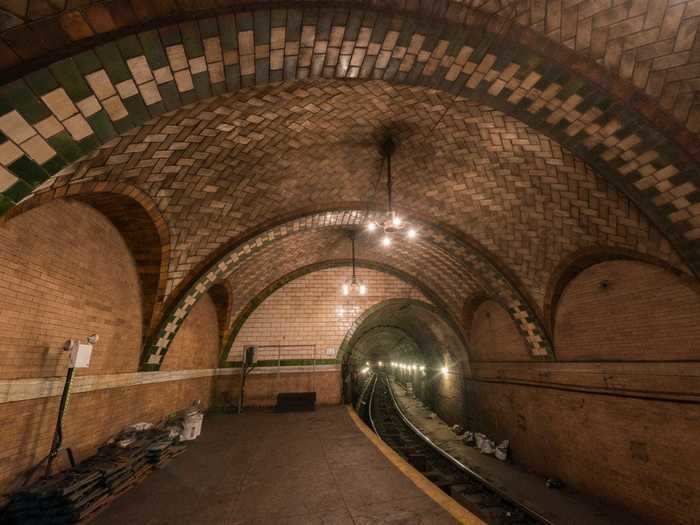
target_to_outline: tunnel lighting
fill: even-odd
[[[377,226],[374,222],[369,222],[367,225],[367,229],[369,232],[373,232],[376,230]]]
[[[381,361],[379,361],[378,364],[379,367],[382,367],[383,366],[383,362]]]
[[[363,374],[365,374],[370,370],[368,369],[370,368],[366,367],[361,370],[362,375]]]
[[[342,287],[342,294],[346,296],[349,294],[349,285],[345,284],[343,284]]]
[[[441,372],[444,376],[445,375],[448,373],[448,367],[444,366],[441,368]]]
[[[402,223],[402,221],[400,217],[396,215],[394,215],[392,219],[392,222],[393,226],[398,227],[400,227]]]
[[[425,371],[426,367],[423,365],[421,366],[420,367],[420,371]]]
[[[365,362],[366,366],[370,366],[370,362],[368,361]]]
[[[407,231],[407,236],[409,239],[413,239],[416,237],[417,233],[415,229],[412,228]]]
[[[366,295],[367,291],[367,286],[363,284],[361,284],[359,288],[359,291],[360,295]]]
[[[391,242],[391,238],[387,235],[385,235],[382,239],[382,245],[386,247],[390,246],[392,241]]]

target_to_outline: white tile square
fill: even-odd
[[[95,96],[91,96],[78,102],[77,105],[81,112],[86,118],[98,112],[102,107],[99,102]]]
[[[18,180],[17,177],[7,170],[4,167],[0,166],[0,193],[8,189]]]
[[[158,84],[162,84],[173,80],[173,76],[171,70],[169,66],[165,66],[154,71],[154,75],[155,79]]]
[[[85,76],[86,80],[100,101],[101,100],[113,96],[116,92],[105,70],[100,70]]]
[[[36,134],[36,130],[31,126],[27,122],[16,110],[14,110],[0,117],[0,129],[4,134],[15,142],[20,143],[26,140]]]
[[[62,124],[53,116],[51,116],[35,124],[35,128],[40,134],[44,138],[48,138],[53,136],[61,132],[64,128]]]
[[[142,84],[153,79],[153,74],[145,56],[141,56],[135,57],[127,60],[127,64],[131,72],[133,77],[137,84]]]
[[[170,65],[173,71],[179,71],[187,68],[188,65],[185,50],[182,44],[166,47],[166,51],[169,61]]]
[[[129,79],[119,83],[116,86],[118,92],[122,99],[125,99],[138,94],[138,90],[133,80]]]
[[[18,147],[13,143],[9,141],[0,144],[0,164],[7,166],[22,156],[23,154],[19,147]]]
[[[56,154],[55,150],[39,135],[35,135],[35,136],[26,141],[21,144],[21,148],[33,159],[39,164],[42,164],[55,156]]]
[[[193,89],[193,84],[191,75],[189,70],[183,70],[175,73],[175,81],[177,85],[178,91],[183,92],[189,91]]]
[[[63,122],[63,123],[75,141],[79,141],[93,134],[93,131],[89,124],[82,115],[78,114]]]
[[[196,74],[201,73],[207,70],[207,64],[204,56],[198,57],[190,60],[189,63],[192,74]]]
[[[63,88],[58,88],[46,94],[41,97],[44,102],[59,120],[62,121],[74,114],[78,111],[76,107]]]
[[[103,105],[110,118],[114,121],[120,120],[128,115],[128,112],[123,104],[121,99],[118,95],[114,95],[114,96],[103,101]]]
[[[150,81],[139,86],[139,89],[144,100],[147,105],[151,105],[156,103],[162,100],[161,96],[155,81]]]

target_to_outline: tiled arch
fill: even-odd
[[[325,269],[350,266],[352,261],[348,259],[334,259],[320,262],[301,267],[289,273],[269,284],[252,298],[248,302],[243,309],[239,311],[231,326],[230,333],[223,347],[220,362],[221,367],[228,366],[228,356],[238,334],[245,322],[260,304],[277,290],[287,284],[310,273]],[[356,267],[371,269],[390,274],[414,286],[419,290],[444,313],[445,317],[451,317],[447,306],[437,293],[419,279],[389,265],[369,260],[357,259]]]
[[[241,263],[258,251],[276,241],[298,232],[332,228],[360,227],[368,220],[372,220],[377,211],[346,209],[314,213],[289,220],[251,237],[235,246],[223,255],[211,261],[204,271],[186,288],[163,319],[151,343],[146,346],[142,360],[142,368],[146,370],[158,369],[178,329],[196,302],[216,282],[231,275]],[[549,339],[533,308],[507,277],[484,256],[466,245],[453,235],[430,224],[416,222],[421,228],[421,239],[430,243],[436,251],[470,268],[473,273],[481,278],[485,289],[501,298],[529,346],[532,356],[540,358],[552,358],[553,352]]]
[[[153,29],[108,42],[33,72],[4,86],[0,102],[0,129],[5,130],[0,147],[1,212],[12,207],[49,176],[111,138],[169,110],[227,91],[284,80],[309,78],[378,79],[396,83],[424,85],[483,102],[521,120],[572,150],[631,198],[678,247],[696,273],[700,265],[700,186],[697,159],[700,147],[695,136],[679,129],[638,93],[606,77],[597,66],[562,48],[553,60],[550,41],[524,28],[515,28],[506,36],[468,25],[475,20],[450,16],[454,23],[368,9],[304,7],[237,11]]]

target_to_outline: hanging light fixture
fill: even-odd
[[[367,223],[367,230],[371,233],[379,230],[383,231],[381,242],[384,247],[391,246],[393,237],[398,234],[403,234],[410,239],[415,239],[418,233],[416,228],[409,224],[400,217],[393,208],[392,193],[392,183],[391,156],[395,149],[394,141],[388,137],[383,146],[383,155],[386,159],[387,171],[387,211],[383,220],[379,221],[371,221]]]
[[[341,285],[341,291],[344,296],[353,295],[358,295],[363,296],[367,294],[367,285],[357,279],[356,274],[355,245],[355,233],[354,231],[349,235],[351,236],[352,252],[352,278]]]

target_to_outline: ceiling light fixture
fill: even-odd
[[[341,289],[342,295],[346,296],[351,295],[358,296],[363,296],[367,294],[368,288],[366,284],[358,280],[356,276],[355,240],[355,231],[350,232],[352,248],[352,274],[351,279],[342,284]]]
[[[386,159],[387,171],[387,211],[383,220],[368,222],[366,227],[369,232],[374,232],[380,227],[384,233],[381,241],[383,246],[387,247],[392,244],[392,236],[399,234],[404,233],[408,239],[415,239],[418,234],[418,230],[409,224],[400,217],[393,208],[391,157],[395,149],[395,143],[391,138],[387,138],[383,146],[383,155]]]

